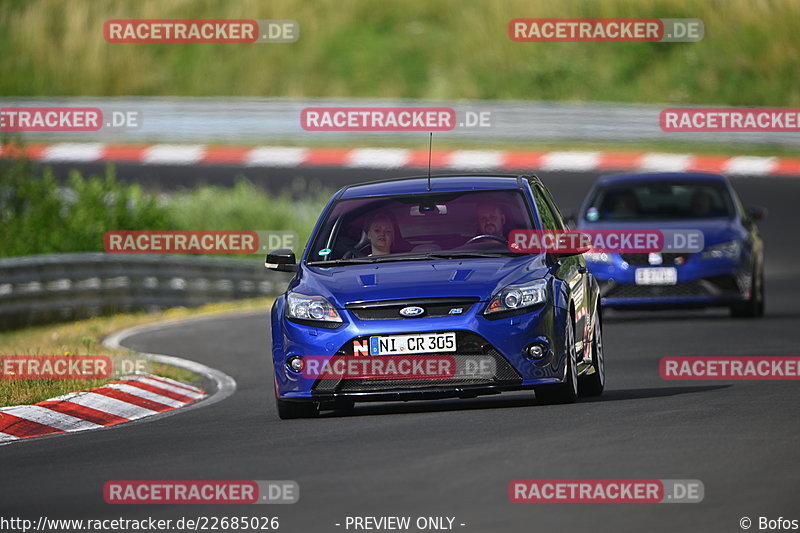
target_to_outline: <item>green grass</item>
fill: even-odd
[[[0,8],[0,95],[78,96],[111,95],[389,97],[604,101],[655,103],[800,107],[800,33],[796,28],[800,15],[800,3],[795,0],[655,0],[645,3],[635,0],[503,0],[489,3],[470,0],[320,0],[313,2],[290,0],[187,1],[129,0],[94,2],[79,0],[4,1]],[[300,22],[300,40],[290,44],[108,44],[102,38],[102,23],[110,18],[288,18]],[[515,43],[506,34],[510,18],[627,17],[700,18],[705,22],[705,39],[697,43]]]
[[[84,355],[135,356],[136,352],[123,349],[109,349],[102,345],[103,338],[114,332],[131,327],[167,320],[175,320],[200,316],[247,311],[269,310],[273,300],[268,297],[232,302],[216,303],[193,309],[176,308],[156,313],[143,313],[92,318],[63,324],[31,327],[13,331],[0,332],[0,355],[55,355],[78,356]],[[0,379],[0,406],[30,404],[75,391],[99,387],[110,380],[62,379]],[[193,382],[200,377],[187,370],[170,365],[155,363],[150,366],[150,373],[185,382]]]
[[[136,185],[127,185],[116,180],[113,166],[108,165],[105,175],[85,177],[73,170],[64,188],[59,185],[48,168],[39,174],[27,160],[0,159],[0,257],[54,253],[102,251],[105,232],[113,230],[207,230],[292,231],[297,234],[301,245],[306,242],[316,220],[330,195],[329,190],[311,189],[300,199],[290,191],[279,195],[270,194],[242,179],[230,188],[202,186],[165,195],[158,195],[144,191]]]

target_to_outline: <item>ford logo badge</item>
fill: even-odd
[[[402,316],[409,317],[413,317],[418,316],[424,313],[426,311],[422,308],[417,306],[411,306],[403,308],[399,311]]]

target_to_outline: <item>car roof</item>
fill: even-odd
[[[629,173],[604,176],[598,179],[597,186],[637,183],[636,182],[642,183],[662,181],[689,182],[693,181],[698,182],[711,182],[724,183],[728,181],[725,176],[718,174],[694,172],[653,172],[651,173]]]
[[[338,197],[343,199],[369,197],[402,194],[480,190],[504,190],[521,188],[520,179],[532,179],[538,182],[538,178],[534,176],[504,175],[477,175],[460,174],[456,175],[430,175],[430,192],[428,188],[428,176],[421,176],[403,177],[348,185],[339,191]]]

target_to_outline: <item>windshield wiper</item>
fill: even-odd
[[[511,252],[500,253],[480,252],[454,252],[427,252],[423,254],[405,255],[394,255],[372,256],[324,261],[316,261],[306,263],[310,266],[318,266],[322,267],[333,266],[341,264],[368,264],[386,262],[411,261],[416,261],[432,259],[484,258],[508,257],[515,254]]]
[[[500,253],[498,252],[462,252],[455,251],[451,252],[430,252],[425,254],[427,258],[442,259],[467,258],[474,258],[481,257],[486,258],[507,257],[511,252]]]
[[[384,256],[372,256],[324,261],[319,261],[309,262],[308,265],[313,266],[332,266],[338,264],[369,264],[373,263],[386,262],[410,260],[423,260],[428,258],[423,255],[415,255],[411,256],[407,255],[386,255]]]

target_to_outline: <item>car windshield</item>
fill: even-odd
[[[513,255],[509,250],[507,240],[509,232],[514,229],[535,229],[530,212],[520,192],[514,190],[399,195],[387,197],[340,200],[332,208],[315,236],[307,260],[309,264],[353,263],[441,258],[471,257]]]
[[[584,219],[589,222],[610,221],[682,219],[694,219],[733,216],[735,211],[729,194],[723,183],[701,183],[649,182],[601,187],[597,189],[584,215]]]

